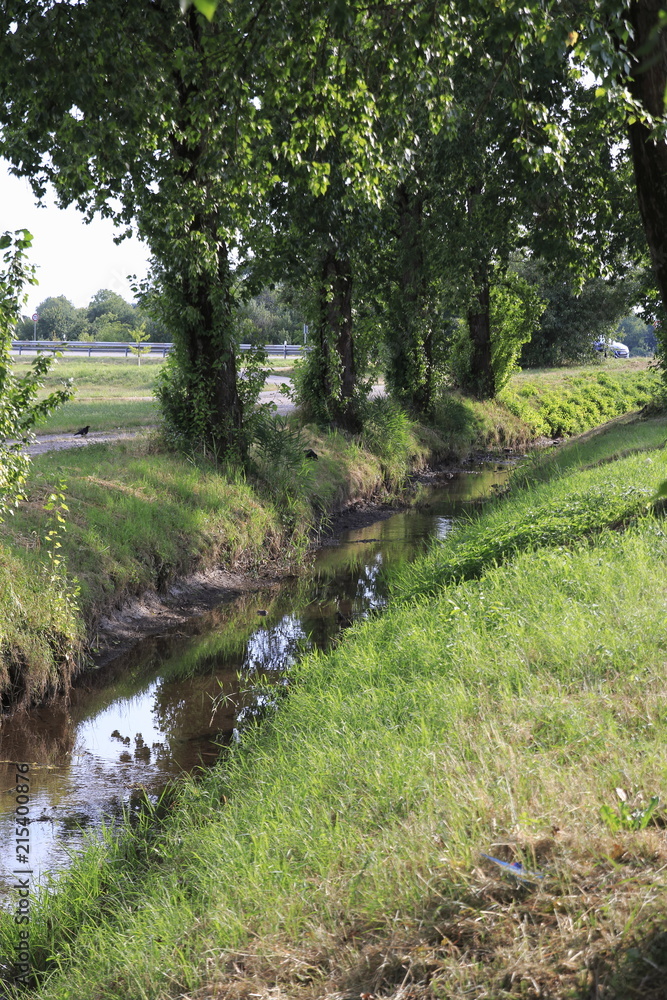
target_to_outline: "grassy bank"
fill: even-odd
[[[33,916],[31,936],[35,969],[49,974],[35,994],[44,998],[133,998],[286,996],[505,997],[663,997],[667,931],[662,897],[667,856],[663,807],[667,770],[665,638],[667,536],[650,499],[667,473],[664,420],[618,425],[543,460],[517,487],[443,542],[395,583],[395,602],[381,619],[357,626],[331,655],[310,655],[294,669],[287,696],[274,718],[248,734],[211,776],[187,785],[161,819],[106,847],[93,846]],[[578,497],[567,538],[556,515],[566,497]],[[525,877],[507,876],[482,854],[525,865]],[[0,925],[4,954],[12,955],[16,926],[6,917]],[[493,547],[501,523],[513,544]],[[466,553],[466,572],[447,572]],[[629,433],[638,450],[624,455]]]
[[[454,453],[459,453],[464,441],[471,450],[482,446],[490,448],[523,447],[541,437],[559,438],[581,433],[615,417],[643,407],[655,396],[658,384],[656,373],[650,370],[646,358],[631,363],[614,361],[585,367],[521,372],[513,376],[508,385],[495,400],[480,402],[453,392],[444,392],[436,405],[435,422],[441,435],[450,442]]]
[[[150,436],[113,444],[99,444],[37,456],[25,493],[26,499],[0,529],[0,693],[5,707],[38,700],[66,686],[101,613],[149,590],[163,592],[176,578],[212,569],[233,569],[253,573],[279,559],[281,566],[302,559],[311,529],[326,513],[360,497],[385,496],[398,487],[410,468],[426,460],[439,439],[402,419],[394,427],[370,421],[366,440],[349,440],[337,433],[322,434],[311,428],[300,432],[286,425],[271,435],[264,448],[255,449],[253,474],[247,476],[197,463],[164,450],[158,439]],[[45,509],[59,481],[66,482],[65,524],[59,524]],[[48,542],[48,531],[58,530],[58,549]],[[304,447],[315,449],[317,462],[304,457]]]
[[[300,546],[315,521],[346,501],[381,490],[398,491],[408,471],[433,456],[456,459],[475,449],[526,447],[557,406],[567,409],[588,389],[590,399],[579,423],[593,424],[613,413],[622,413],[645,402],[655,380],[642,366],[626,367],[607,367],[515,377],[510,390],[529,400],[533,417],[522,419],[501,400],[479,403],[447,392],[439,401],[433,428],[420,427],[383,397],[369,404],[364,434],[355,440],[306,428],[299,439],[294,428],[284,424],[256,445],[254,475],[248,481],[171,456],[150,439],[112,446],[96,445],[37,458],[24,505],[0,531],[0,574],[4,582],[0,598],[0,696],[4,706],[41,699],[66,684],[102,610],[151,589],[162,590],[180,575],[211,568],[252,568],[281,551]],[[152,359],[139,366],[116,358],[60,360],[50,375],[48,389],[64,377],[74,377],[80,397],[53,416],[47,430],[67,431],[89,422],[97,429],[135,426],[154,419],[153,403],[148,397],[161,362]],[[50,526],[43,507],[61,479],[67,483],[68,526],[55,553],[45,542]],[[509,551],[514,543],[500,532],[493,552]],[[319,453],[318,463],[304,461],[303,445]],[[627,503],[616,503],[618,517],[625,516]],[[568,513],[561,515],[562,530],[567,533]]]
[[[506,408],[528,426],[534,436],[561,437],[575,435],[623,413],[642,407],[651,399],[655,385],[655,373],[649,369],[645,358],[632,363],[615,361],[599,366],[543,372],[529,371],[518,373],[501,393],[499,399]]]

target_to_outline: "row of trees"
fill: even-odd
[[[152,319],[142,310],[125,301],[119,294],[107,289],[101,289],[93,297],[87,308],[77,308],[64,296],[48,297],[36,308],[37,322],[24,315],[18,320],[13,332],[14,340],[68,340],[129,342],[134,339],[133,334],[140,329],[156,342],[168,341],[167,331]]]
[[[141,328],[153,342],[171,342],[170,331],[162,324],[154,320],[140,307],[127,302],[123,297],[109,289],[101,289],[93,297],[87,307],[75,307],[65,295],[47,297],[36,307],[37,321],[24,314],[17,320],[12,333],[13,339],[20,340],[127,342],[133,340],[133,333]],[[239,334],[242,342],[258,346],[283,342],[302,343],[304,335],[304,315],[295,292],[280,285],[275,288],[264,289],[257,295],[239,305],[237,312]]]
[[[320,418],[353,431],[361,425],[364,363],[382,341],[388,361],[388,385],[403,403],[428,416],[445,369],[453,374],[461,388],[482,397],[497,393],[545,306],[525,271],[538,262],[552,288],[565,282],[575,293],[586,278],[624,279],[649,252],[655,289],[667,296],[667,144],[664,137],[664,95],[667,78],[666,18],[657,0],[584,0],[574,3],[389,0],[330,0],[306,5],[290,0],[231,0],[218,6],[212,21],[171,0],[5,0],[0,7],[0,150],[40,193],[52,182],[62,201],[136,227],[153,252],[151,277],[142,291],[142,305],[172,331],[176,350],[161,391],[162,407],[176,435],[219,452],[244,454],[249,396],[237,373],[238,301],[281,279],[300,291],[313,345],[304,391],[318,404]]]
[[[532,318],[530,338],[523,346],[519,361],[522,367],[541,367],[590,360],[594,355],[592,344],[598,339],[611,338],[623,340],[635,355],[652,356],[658,346],[654,329],[627,309],[641,299],[642,283],[639,276],[633,273],[623,279],[611,282],[598,278],[589,279],[578,289],[569,281],[555,277],[538,261],[525,259],[513,262],[512,268],[533,290],[534,298],[542,304]],[[88,307],[78,309],[64,296],[48,297],[37,307],[38,321],[24,315],[17,321],[12,333],[13,339],[68,340],[131,342],[139,329],[153,341],[169,342],[169,331],[151,318],[140,308],[129,303],[112,290],[102,289],[94,295]],[[237,317],[240,341],[256,346],[280,343],[307,343],[308,333],[303,304],[298,290],[280,284],[262,291],[237,307]],[[380,336],[374,343],[377,354],[382,355],[383,342]]]

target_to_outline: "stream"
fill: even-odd
[[[271,699],[264,682],[260,694],[251,687],[253,678],[283,684],[291,666],[309,648],[327,649],[344,628],[386,605],[385,569],[416,557],[435,538],[444,538],[456,517],[505,481],[512,462],[495,461],[456,474],[445,484],[426,488],[422,504],[362,527],[344,531],[317,549],[312,564],[304,575],[226,603],[166,636],[149,637],[104,669],[81,678],[68,698],[4,721],[0,732],[0,905],[7,905],[15,861],[16,766],[11,761],[30,763],[29,860],[34,884],[43,873],[61,871],[89,833],[140,805],[146,795],[155,796],[173,779],[215,762],[222,746],[234,740],[248,719],[266,711]]]

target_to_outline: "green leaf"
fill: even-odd
[[[645,810],[642,811],[639,817],[639,829],[645,829],[649,824],[659,805],[659,796],[652,796],[648,805]]]
[[[603,805],[600,809],[600,817],[605,824],[609,828],[611,832],[616,832],[620,829],[621,823],[618,815],[614,809],[608,805]]]
[[[210,21],[212,21],[214,15],[217,7],[217,0],[193,0],[195,7]]]

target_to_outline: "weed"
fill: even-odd
[[[304,529],[302,542],[306,541],[308,531],[312,524],[312,513],[309,502],[309,498],[315,473],[314,463],[306,457],[305,442],[301,428],[288,418],[264,410],[261,419],[255,420],[254,447],[251,453],[251,469],[258,477],[264,490],[273,502],[285,527],[293,534],[296,528],[301,525]]]
[[[600,818],[612,833],[627,830],[638,831],[646,829],[655,820],[660,801],[659,796],[652,796],[647,805],[632,805],[628,803],[626,793],[620,788],[616,790],[620,801],[617,809],[605,804],[600,809]]]
[[[413,463],[410,459],[420,450],[415,437],[414,425],[403,410],[389,397],[378,397],[367,402],[364,415],[364,428],[360,438],[361,444],[380,459],[386,484],[389,490],[396,491],[402,487]]]

